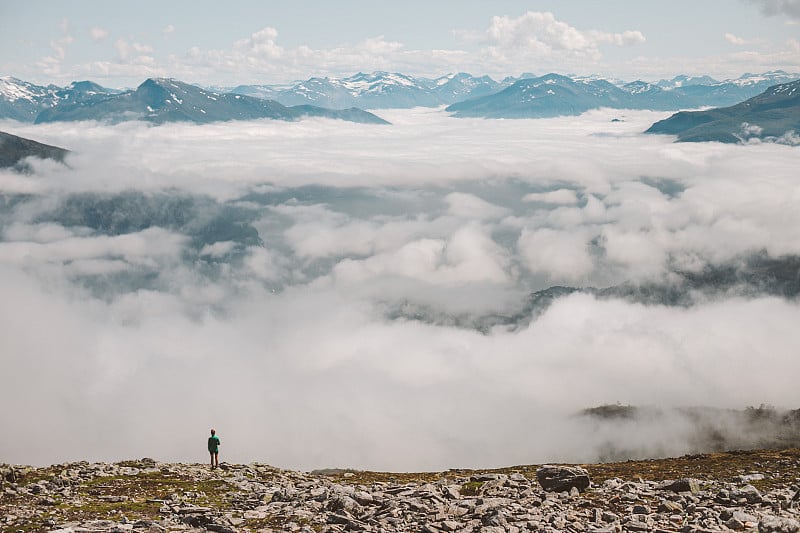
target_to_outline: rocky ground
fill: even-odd
[[[111,464],[81,462],[41,468],[0,465],[0,529],[4,532],[164,532],[168,531],[263,532],[334,532],[353,531],[376,532],[570,532],[579,533],[757,531],[761,533],[797,533],[800,529],[800,449],[719,453],[660,460],[582,465],[592,484],[580,469],[546,469],[532,465],[485,471],[455,470],[438,473],[383,473],[339,470],[304,472],[285,471],[261,464],[238,465],[224,464],[216,471],[199,464],[167,464],[148,459]],[[555,490],[545,491],[543,484],[562,483]]]

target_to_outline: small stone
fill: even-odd
[[[441,522],[440,526],[443,531],[452,532],[456,531],[461,528],[461,523],[451,520],[446,520]]]
[[[753,485],[747,485],[742,488],[731,493],[731,498],[737,501],[743,500],[747,503],[753,504],[756,503],[760,503],[764,500],[761,494]]]
[[[635,520],[632,520],[623,525],[625,530],[629,531],[640,532],[649,531],[650,527],[646,523]]]
[[[733,530],[737,531],[741,531],[745,529],[744,523],[737,519],[732,517],[725,522],[725,526]]]
[[[668,500],[660,502],[658,509],[659,512],[668,513],[677,513],[683,511],[683,506],[676,502]]]

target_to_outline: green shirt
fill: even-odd
[[[220,439],[215,435],[212,436],[208,438],[208,451],[212,453],[216,453],[218,452],[218,448],[220,444]]]

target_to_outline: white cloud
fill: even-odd
[[[49,44],[52,51],[51,55],[43,57],[37,62],[37,67],[46,75],[52,77],[59,77],[62,72],[62,65],[66,57],[69,46],[73,43],[74,39],[69,30],[69,21],[65,18],[60,22],[59,26],[60,36],[56,38],[51,39]]]
[[[154,51],[153,47],[135,42],[130,42],[121,38],[115,41],[114,46],[117,51],[119,59],[121,63],[136,63],[149,64],[155,61],[152,55]]]
[[[559,231],[547,228],[532,230],[526,228],[522,231],[517,244],[525,265],[532,273],[544,275],[555,282],[567,281],[573,283],[586,279],[593,269],[593,261],[589,254],[586,236],[578,232]]]
[[[175,30],[175,26],[171,24],[167,24],[162,31],[163,34],[167,35],[173,33]]]
[[[55,54],[55,58],[62,61],[66,55],[66,49],[74,40],[69,31],[69,24],[67,19],[63,19],[59,26],[61,33],[61,37],[50,41],[50,44]]]
[[[357,284],[374,277],[387,276],[398,276],[412,279],[433,285],[459,285],[472,282],[504,283],[509,280],[507,271],[509,267],[508,254],[491,239],[484,228],[474,225],[470,225],[454,232],[448,240],[427,238],[409,242],[395,250],[376,254],[364,260],[346,259],[338,263],[333,270],[334,277],[339,282],[347,284]]]
[[[730,43],[738,46],[748,44],[748,41],[731,33],[725,33],[724,37],[726,41]]]
[[[574,205],[578,203],[578,198],[577,194],[574,190],[566,189],[558,189],[558,190],[536,193],[528,193],[523,197],[523,201],[528,202],[539,202],[558,205]]]
[[[240,53],[244,56],[253,60],[262,60],[279,59],[284,53],[284,49],[275,43],[278,33],[275,28],[267,27],[254,33],[248,38],[240,40],[234,43],[234,50]]]
[[[248,250],[248,254],[245,261],[245,265],[251,274],[261,281],[276,282],[286,275],[285,269],[280,260],[275,253],[264,248],[252,247]]]
[[[7,242],[0,242],[0,263],[36,266],[42,264],[65,264],[80,260],[108,258],[122,260],[132,266],[155,268],[166,262],[176,262],[184,244],[184,238],[159,228],[150,228],[137,233],[132,233],[115,236],[73,236],[65,230],[62,232],[50,230],[51,234],[45,236],[45,242],[15,240]],[[42,239],[41,231],[36,236]],[[15,236],[13,230],[10,236]]]
[[[472,219],[487,219],[500,218],[511,213],[509,209],[492,204],[474,195],[460,192],[455,192],[447,195],[444,199],[448,206],[448,212],[454,216]]]
[[[89,30],[89,35],[95,42],[99,42],[104,40],[108,37],[109,33],[107,29],[102,28],[98,27],[91,27]]]
[[[594,61],[600,58],[599,44],[611,44],[619,46],[644,43],[646,37],[639,31],[626,31],[622,33],[610,33],[597,30],[582,31],[562,21],[557,20],[551,12],[529,12],[518,17],[494,16],[486,32],[486,40],[489,45],[489,53],[498,59],[507,60],[514,54],[528,55],[546,59],[552,55],[571,58],[578,57],[582,59]]]
[[[211,258],[220,258],[230,253],[235,248],[236,244],[234,241],[219,241],[212,244],[205,245],[200,251],[199,256],[207,256]]]

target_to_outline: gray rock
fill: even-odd
[[[658,509],[659,512],[668,513],[670,514],[674,513],[678,513],[683,511],[683,507],[680,503],[668,500],[660,502]]]
[[[566,466],[544,465],[536,471],[537,480],[545,491],[559,492],[568,491],[574,487],[581,491],[586,490],[590,484],[590,480],[588,472],[584,468],[573,466]]]
[[[460,487],[453,485],[448,485],[443,490],[444,494],[447,498],[454,499],[459,499],[461,496],[460,491]]]
[[[462,525],[461,523],[453,520],[446,520],[440,523],[440,530],[448,532],[452,532],[456,531],[460,529]]]
[[[759,533],[796,533],[800,532],[800,522],[790,518],[769,515],[762,517],[758,525],[758,529]]]
[[[687,478],[665,482],[657,486],[657,490],[677,492],[675,493],[686,492],[697,493],[701,489],[698,480]]]
[[[648,524],[637,520],[632,520],[623,525],[623,529],[626,531],[641,532],[648,531],[652,528]]]
[[[737,501],[743,500],[751,504],[760,503],[764,500],[761,494],[756,488],[751,485],[747,485],[738,490],[731,491],[731,499]]]

